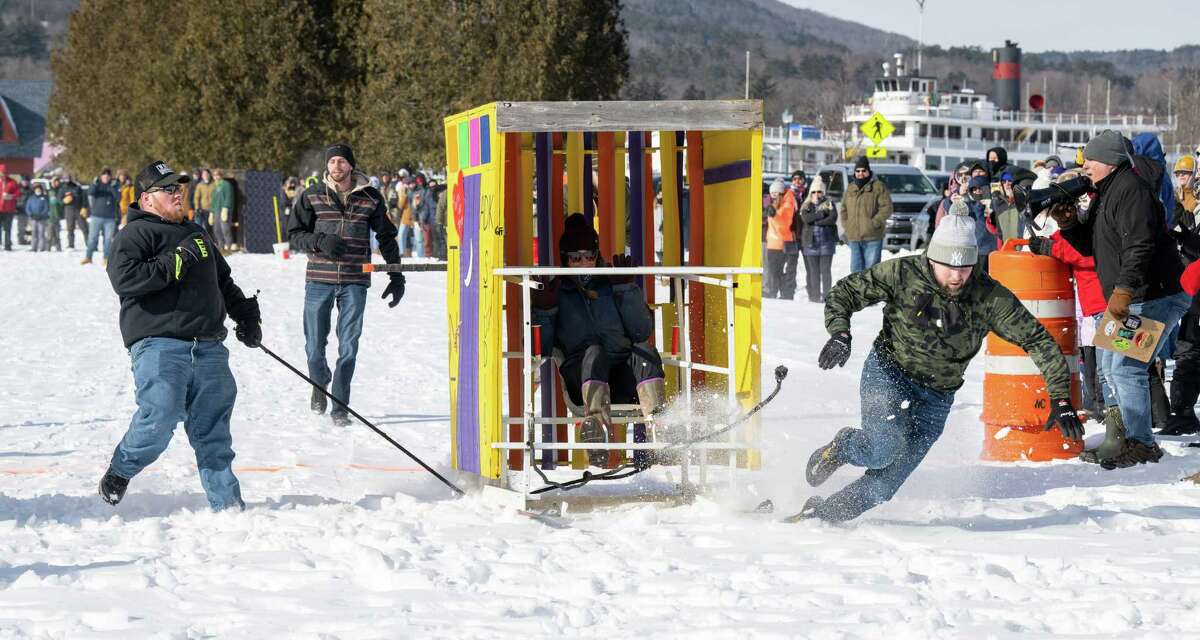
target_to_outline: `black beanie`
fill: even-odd
[[[807,177],[804,171],[800,170],[796,170],[792,172],[791,177],[793,179],[799,177],[807,183]]]
[[[351,147],[344,143],[335,143],[326,149],[324,155],[324,159],[326,163],[333,157],[339,156],[344,158],[350,164],[352,168],[356,168],[356,162]]]
[[[870,165],[869,161],[866,156],[858,156],[855,162],[854,167],[856,169],[862,168],[863,169],[870,170]]]
[[[599,239],[597,233],[584,215],[580,213],[574,213],[566,218],[563,232],[559,240],[559,250],[561,255],[571,251],[588,250],[599,251]]]

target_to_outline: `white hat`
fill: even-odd
[[[778,178],[770,184],[769,191],[770,195],[782,195],[787,189],[786,183],[784,182],[782,178]]]
[[[809,185],[809,193],[816,191],[825,192],[825,184],[821,177],[818,174]]]
[[[965,201],[961,199],[952,204],[949,212],[938,225],[933,234],[926,250],[926,257],[933,261],[955,267],[972,266],[977,262],[978,248],[975,233],[975,222],[969,215],[969,209]]]

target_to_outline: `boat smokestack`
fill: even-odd
[[[1017,43],[1005,39],[1005,47],[993,49],[993,99],[998,109],[1006,111],[1019,111],[1021,107],[1021,89],[1020,85],[1021,67],[1020,61],[1021,51]]]

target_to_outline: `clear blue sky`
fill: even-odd
[[[1017,41],[1025,51],[1067,50],[1170,49],[1186,44],[1200,44],[1200,3],[1184,0],[1011,0],[997,2],[927,0],[924,11],[924,42],[943,46],[976,45],[988,50],[1001,45],[1006,38]],[[918,39],[919,14],[916,0],[781,0],[786,3]]]

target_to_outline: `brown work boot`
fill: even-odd
[[[585,443],[607,443],[609,439],[609,426],[611,422],[611,398],[609,385],[603,382],[589,381],[582,385],[582,397],[586,415],[581,424],[579,441]],[[587,450],[587,455],[591,466],[603,467],[606,463],[608,458],[608,450],[600,449]]]
[[[81,265],[85,265],[93,263],[92,259],[88,258],[84,258],[80,263]]]
[[[639,401],[639,405],[643,416],[648,418],[661,412],[664,408],[666,404],[666,394],[665,381],[660,378],[656,378],[644,381],[637,386],[637,393]]]

